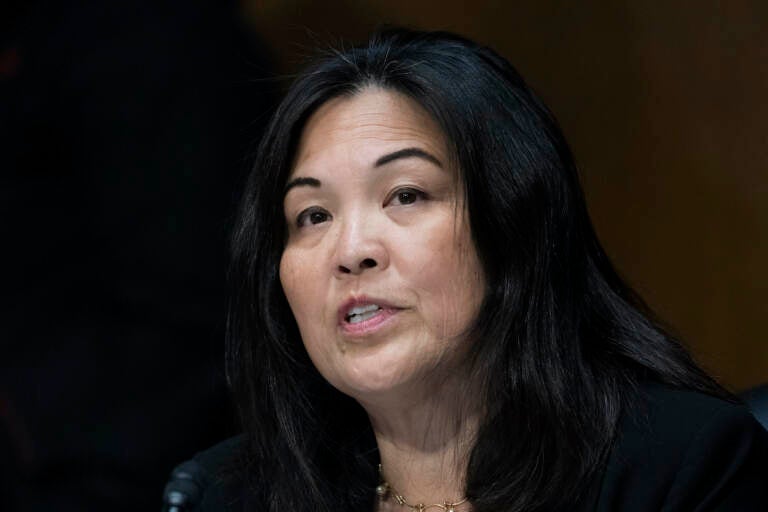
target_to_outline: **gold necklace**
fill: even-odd
[[[446,512],[455,512],[457,506],[469,501],[466,497],[456,502],[445,501],[441,504],[437,503],[427,505],[423,503],[412,504],[408,503],[405,497],[397,492],[383,477],[381,463],[378,467],[381,484],[376,487],[376,493],[380,501],[384,502],[391,496],[400,506],[407,507],[417,512],[423,512],[431,508],[437,508]]]

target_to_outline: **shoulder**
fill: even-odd
[[[657,384],[648,384],[642,387],[637,402],[624,413],[600,488],[597,510],[622,510],[633,511],[656,510],[764,510],[768,505],[768,495],[764,483],[768,478],[768,436],[746,407],[699,393],[671,388]]]
[[[192,512],[227,511],[245,510],[249,498],[242,472],[242,454],[244,446],[244,437],[240,435],[226,440],[198,453],[191,459],[177,466],[173,471],[164,491],[165,504],[174,504]]]

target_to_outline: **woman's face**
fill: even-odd
[[[484,280],[468,226],[456,170],[450,167],[444,136],[434,121],[414,101],[397,93],[371,87],[351,97],[332,99],[309,118],[300,140],[283,205],[289,235],[280,261],[280,279],[309,355],[320,373],[339,390],[362,401],[386,392],[409,392],[431,380],[459,371],[469,342],[467,332],[477,315],[484,292]]]

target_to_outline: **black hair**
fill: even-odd
[[[475,511],[530,511],[570,509],[605,465],[623,407],[632,400],[640,383],[648,380],[728,398],[729,394],[697,367],[683,347],[660,327],[641,300],[618,276],[596,237],[587,212],[572,154],[553,116],[507,61],[490,49],[451,33],[388,29],[375,33],[367,44],[325,54],[296,79],[276,111],[262,141],[242,199],[232,243],[232,295],[228,320],[227,370],[248,438],[249,474],[271,511],[373,510],[378,454],[368,419],[361,406],[326,383],[309,360],[279,281],[278,268],[286,231],[281,202],[297,144],[306,120],[321,105],[334,97],[354,95],[372,86],[406,95],[433,117],[444,133],[462,180],[472,235],[488,285],[475,330],[472,360],[475,374],[482,375],[485,413],[468,465],[465,491]]]

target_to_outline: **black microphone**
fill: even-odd
[[[190,512],[200,503],[205,489],[208,485],[210,481],[210,477],[204,467],[194,460],[190,460],[179,465],[172,471],[170,479],[166,485],[163,492],[163,512]]]

